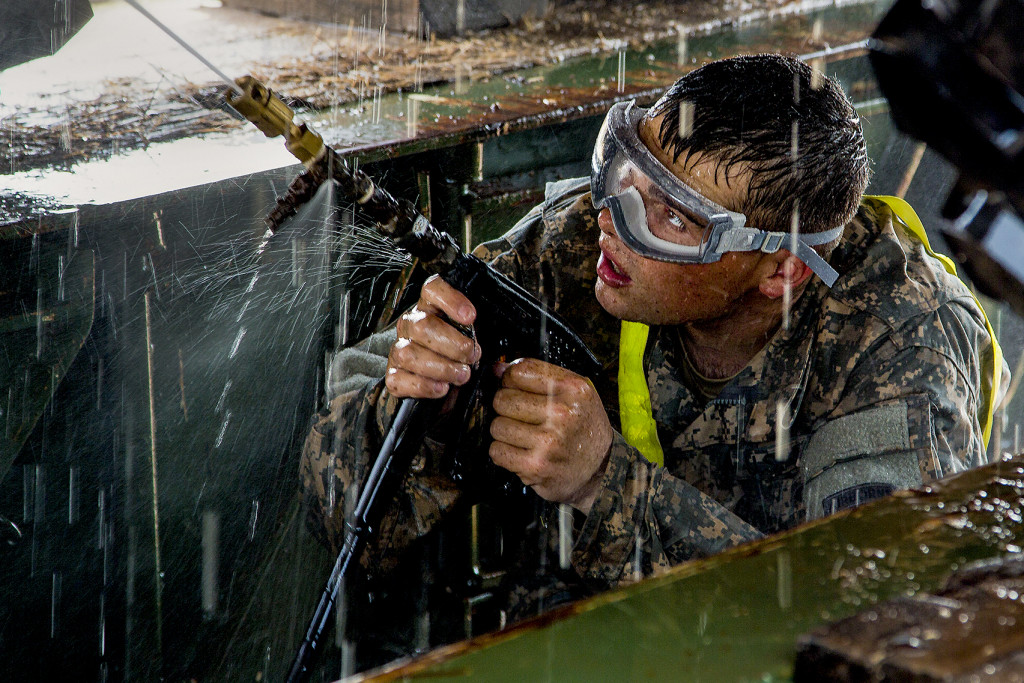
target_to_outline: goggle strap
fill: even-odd
[[[839,226],[830,230],[818,233],[804,234],[799,234],[797,248],[795,256],[805,263],[828,287],[832,287],[838,277],[837,271],[815,251],[811,247],[831,242],[840,236],[844,230],[844,226]]]
[[[846,226],[841,225],[830,230],[817,233],[807,234],[799,234],[798,238],[807,245],[814,246],[825,244],[834,240],[841,236]]]
[[[720,253],[732,251],[761,251],[772,254],[780,248],[790,248],[792,237],[791,233],[771,232],[750,228],[731,228],[721,234],[715,250]],[[798,235],[795,255],[809,267],[830,287],[838,278],[838,273],[817,253],[811,247],[833,241],[842,234],[845,226],[840,226],[824,232]]]
[[[832,287],[838,277],[837,271],[805,242],[801,241],[798,246],[795,256],[805,263],[828,287]]]

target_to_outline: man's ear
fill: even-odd
[[[776,268],[774,272],[760,282],[759,289],[762,294],[772,300],[783,296],[788,283],[791,291],[795,291],[809,279],[813,272],[805,263],[788,251],[780,250],[774,254],[776,258]]]

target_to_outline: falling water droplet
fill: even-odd
[[[104,657],[106,653],[106,635],[105,592],[100,592],[99,617],[99,653],[100,657]],[[106,662],[102,662],[101,667],[100,681],[107,681]]]
[[[26,523],[34,522],[35,518],[35,490],[36,478],[35,480],[36,468],[34,465],[24,465],[22,470],[23,478],[23,504],[22,521]]]
[[[233,359],[237,353],[242,340],[246,333],[246,327],[241,326],[238,331],[235,339],[232,345],[229,355],[229,359]]]
[[[351,299],[351,289],[344,292],[340,316],[341,319],[340,324],[341,325],[340,338],[342,346],[348,345],[350,333],[349,323],[350,319]]]
[[[465,32],[466,18],[465,0],[457,0],[456,11],[456,34],[461,35]]]
[[[36,353],[36,358],[41,360],[44,342],[44,323],[43,296],[42,285],[37,286],[36,319],[37,344]]]
[[[182,411],[184,419],[187,423],[188,419],[188,404],[186,398],[184,375],[183,352],[181,348],[178,349],[179,373],[179,382],[180,400],[179,405]]]
[[[689,137],[693,131],[694,115],[695,107],[693,103],[689,101],[684,100],[679,102],[679,122],[678,133],[680,138],[684,139]]]
[[[232,411],[227,410],[219,431],[218,435],[215,441],[215,448],[220,448],[230,421],[232,416]]]
[[[63,151],[70,152],[72,147],[72,140],[70,118],[70,112],[68,109],[62,118],[60,133],[60,146]]]
[[[201,534],[202,565],[201,576],[201,600],[204,619],[211,619],[215,617],[218,609],[218,571],[220,543],[220,515],[217,511],[208,510],[203,512]]]
[[[253,541],[255,537],[259,516],[259,500],[252,500],[251,503],[250,513],[248,525],[249,529],[249,542]]]
[[[571,561],[571,550],[573,545],[572,530],[572,509],[569,505],[563,504],[558,505],[558,543],[559,565],[562,570],[566,570],[570,567]]]
[[[618,58],[617,85],[617,90],[619,93],[623,93],[625,88],[626,56],[626,48],[619,49]]]
[[[821,87],[824,68],[824,62],[823,58],[815,58],[810,61],[810,66],[812,70],[810,82],[810,86],[812,90],[816,90]]]
[[[161,211],[154,211],[152,216],[157,234],[159,246],[163,249],[166,249],[162,227]]]
[[[375,124],[379,124],[381,120],[382,96],[383,90],[383,86],[379,84],[374,86],[372,113],[372,122]]]
[[[788,460],[790,449],[790,440],[789,429],[791,421],[789,403],[785,401],[779,401],[776,405],[775,436],[776,436],[775,443],[776,451],[775,456],[777,461],[782,462]]]
[[[407,135],[409,138],[413,138],[417,135],[417,131],[419,114],[419,100],[410,97],[406,99],[407,105]]]
[[[228,393],[232,385],[232,379],[227,379],[225,385],[219,398],[215,408],[215,412],[222,413],[224,409]]]
[[[779,607],[784,611],[789,609],[792,605],[793,587],[791,561],[791,554],[786,550],[780,550],[776,555],[777,583],[777,596]]]
[[[799,235],[799,207],[798,200],[794,200],[793,209],[791,215],[791,223],[789,239],[789,251],[794,254],[798,253]],[[792,302],[792,282],[788,277],[784,283],[783,300],[783,317],[782,326],[784,330],[789,331],[791,324]]]
[[[821,16],[816,17],[812,25],[811,38],[812,42],[816,43],[820,43],[822,39],[823,29],[823,21]]]
[[[68,526],[76,524],[79,517],[79,468],[75,467],[69,467],[68,486]]]
[[[62,587],[62,574],[58,570],[52,573],[51,592],[50,639],[56,639],[58,635],[59,618]]]
[[[65,276],[69,258],[67,258],[62,254],[58,256],[58,301],[66,301],[65,290]]]

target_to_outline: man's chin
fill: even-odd
[[[595,296],[602,308],[611,315],[619,319],[631,319],[635,317],[635,314],[631,316],[630,306],[623,299],[621,290],[607,285],[598,279],[595,285]]]
[[[617,288],[608,286],[599,281],[595,286],[595,296],[601,306],[607,313],[620,320],[643,323],[650,326],[657,325],[671,325],[680,324],[681,321],[667,318],[661,314],[661,309],[650,301],[637,302],[631,298],[624,288]]]

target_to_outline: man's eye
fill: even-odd
[[[681,230],[685,229],[685,224],[683,220],[679,215],[675,213],[670,210],[666,210],[666,215],[668,223],[675,228]]]

